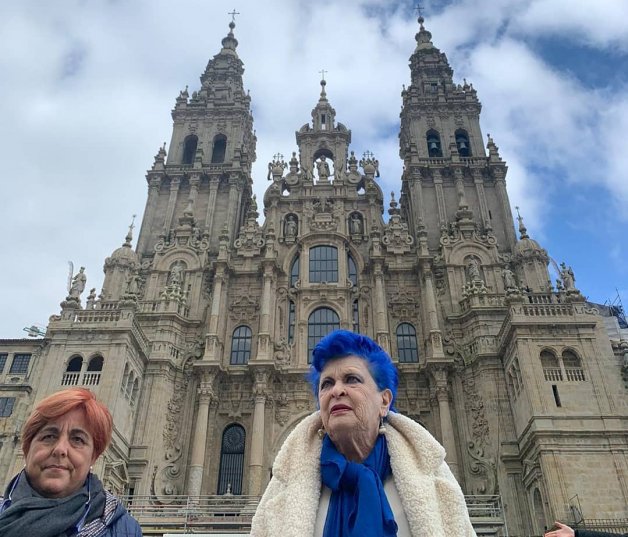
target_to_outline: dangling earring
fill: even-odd
[[[378,434],[381,435],[385,434],[386,430],[386,428],[384,422],[384,416],[380,416],[380,423],[378,431]]]
[[[319,428],[317,431],[317,433],[318,437],[322,440],[324,437],[326,433],[325,429],[323,428]]]

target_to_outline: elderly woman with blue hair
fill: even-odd
[[[398,382],[397,372],[388,354],[368,337],[339,329],[323,338],[315,348],[309,377],[320,410],[302,420],[287,438],[274,462],[272,478],[261,500],[252,523],[251,536],[256,537],[278,536],[315,537],[475,536],[461,489],[444,460],[446,451],[420,424],[395,412],[394,405]]]

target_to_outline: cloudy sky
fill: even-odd
[[[352,129],[354,152],[373,151],[380,162],[383,191],[399,193],[401,168],[397,139],[402,84],[409,84],[408,58],[414,50],[417,21],[412,2],[385,0],[296,1],[292,0],[235,0],[227,4],[217,0],[24,0],[0,3],[0,134],[3,255],[0,265],[0,338],[24,338],[23,326],[45,326],[67,293],[68,260],[87,269],[87,288],[102,286],[104,258],[122,244],[133,213],[141,220],[147,192],[145,176],[161,143],[170,141],[172,125],[170,114],[179,91],[188,85],[191,92],[200,87],[199,77],[228,30],[229,12],[236,8],[238,54],[245,64],[244,82],[251,94],[258,141],[254,181],[259,200],[266,186],[266,165],[277,151],[287,156],[296,149],[294,131],[308,121],[319,94],[320,69],[326,69],[327,93],[340,121]],[[451,1],[423,0],[424,15],[435,45],[448,55],[455,82],[472,82],[483,105],[481,128],[493,137],[509,167],[508,184],[511,205],[520,207],[529,231],[559,264],[563,260],[573,267],[578,288],[592,300],[602,303],[619,295],[628,308],[628,3],[624,0],[463,0]]]

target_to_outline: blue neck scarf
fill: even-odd
[[[325,537],[397,537],[397,525],[383,487],[383,481],[392,473],[386,441],[384,435],[379,435],[372,451],[362,464],[350,462],[338,452],[327,434],[323,440],[320,462],[322,482],[332,490],[323,535]]]

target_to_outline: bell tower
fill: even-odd
[[[245,220],[251,200],[252,187],[251,168],[256,156],[256,141],[251,110],[251,98],[243,88],[243,64],[236,51],[238,42],[233,33],[236,23],[230,22],[228,35],[223,38],[221,51],[211,59],[201,77],[201,88],[190,95],[187,86],[178,96],[172,113],[173,127],[168,154],[165,146],[159,150],[152,167],[147,174],[149,193],[137,249],[142,260],[153,255],[156,249],[164,249],[174,242],[195,240],[203,243],[205,250],[218,251],[218,233],[226,226],[230,241],[234,239]]]
[[[425,225],[429,247],[438,247],[441,234],[451,223],[466,221],[484,232],[491,232],[503,248],[512,248],[516,241],[505,183],[506,167],[490,138],[488,159],[484,148],[479,120],[481,108],[475,88],[465,80],[463,85],[453,83],[453,72],[444,53],[433,45],[431,33],[424,28],[424,20],[421,16],[418,20],[420,27],[415,37],[417,45],[410,59],[411,85],[402,91],[403,106],[401,114],[400,145],[400,156],[404,162],[401,203],[402,211],[407,215],[412,230]]]

